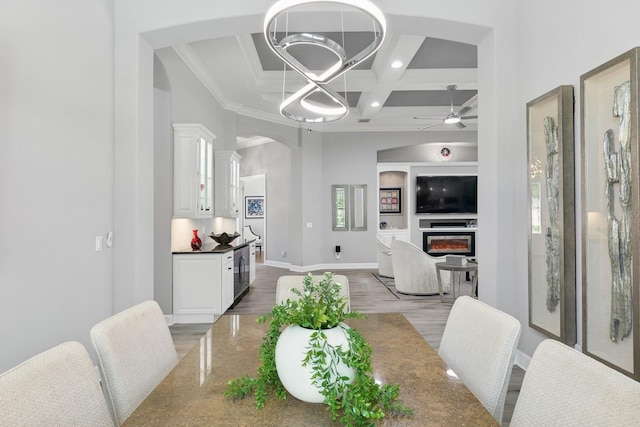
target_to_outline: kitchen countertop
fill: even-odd
[[[203,244],[200,251],[195,251],[190,248],[186,248],[177,251],[173,251],[172,254],[193,254],[216,253],[225,253],[246,246],[255,241],[255,239],[251,239],[241,243],[232,243],[227,246],[220,245],[214,242],[210,243]],[[208,236],[206,236],[207,239],[212,239]]]

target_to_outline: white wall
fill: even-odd
[[[0,285],[10,301],[3,299],[0,337],[10,350],[2,355],[2,368],[64,338],[77,338],[85,342],[90,324],[112,312],[154,295],[153,224],[153,50],[182,42],[260,30],[260,19],[272,1],[203,2],[198,0],[114,0],[115,11],[109,10],[110,0],[75,1],[73,9],[62,9],[32,0],[11,3],[0,17],[2,40],[2,116],[0,156],[0,193],[5,207],[0,214]],[[630,0],[584,5],[576,0],[531,3],[505,0],[418,1],[378,0],[379,7],[389,16],[390,26],[403,26],[407,31],[479,44],[480,125],[479,134],[479,187],[487,193],[479,207],[482,227],[482,275],[485,300],[517,315],[526,326],[526,240],[524,236],[526,212],[523,187],[526,183],[524,103],[558,84],[578,84],[580,74],[637,44],[634,19],[640,7]],[[294,232],[291,251],[302,253],[308,236],[302,225],[311,213],[299,206],[294,208]],[[115,229],[115,247],[110,251],[94,252],[94,237]],[[308,158],[301,152],[293,152],[294,177],[302,176]],[[524,349],[529,353],[539,338],[529,330],[523,336]],[[229,143],[235,122],[221,127],[222,145]],[[333,235],[322,246],[319,258],[332,255]],[[522,241],[513,243],[513,235],[523,235]],[[301,144],[296,137],[284,142]],[[322,146],[322,157],[331,156]],[[309,181],[306,188],[317,188]]]
[[[390,133],[386,132],[366,133],[357,132],[347,133],[325,133],[322,137],[322,181],[321,196],[322,203],[319,209],[326,220],[323,225],[320,249],[308,262],[308,264],[332,264],[375,263],[375,235],[378,229],[377,200],[377,191],[378,181],[377,162],[378,150],[435,142],[439,148],[441,142],[462,141],[475,142],[476,134],[472,132],[448,131],[444,132],[400,132]],[[330,189],[332,184],[367,184],[367,231],[332,231],[331,193]],[[334,245],[341,245],[341,258],[337,262],[334,258]],[[404,157],[405,161],[412,160]]]
[[[576,282],[577,290],[578,346],[582,346],[582,307],[581,240],[580,231],[582,226],[580,193],[581,189],[580,170],[580,76],[590,70],[640,44],[637,19],[640,14],[640,2],[625,0],[586,3],[578,0],[567,0],[560,2],[548,0],[534,2],[518,1],[518,53],[516,119],[512,126],[515,131],[516,162],[522,166],[513,177],[519,188],[526,189],[526,103],[560,85],[573,85],[575,97],[576,196],[577,272]],[[527,327],[527,210],[526,191],[518,194],[515,215],[520,239],[514,239],[518,256],[516,268],[517,274],[513,287],[521,297],[516,300],[518,316],[524,327],[520,349],[530,355],[544,336]]]
[[[113,311],[113,254],[122,241],[118,232],[114,237],[114,247],[95,252],[95,238],[114,230],[113,167],[113,102],[114,82],[113,59],[113,12],[110,1],[91,0],[60,3],[34,0],[4,2],[0,17],[0,236],[0,372],[39,352],[67,340],[77,340],[89,347],[89,328]]]
[[[246,211],[246,197],[262,196],[266,196],[266,182],[264,173],[259,175],[241,176],[240,180],[242,184],[243,192],[243,200],[241,201],[244,209],[243,214],[243,220],[244,226],[250,226],[252,231],[256,234],[262,237],[263,245],[262,251],[264,250],[265,242],[265,233],[264,235],[266,217],[260,218],[245,218],[244,214]],[[240,163],[247,163],[244,160]],[[265,199],[265,203],[269,202]]]
[[[188,0],[181,2],[142,0],[115,0],[116,42],[115,120],[116,132],[116,175],[115,200],[118,207],[115,218],[116,226],[125,232],[127,250],[117,254],[115,268],[115,294],[116,308],[126,307],[153,293],[152,278],[153,262],[144,238],[151,228],[144,219],[151,216],[153,202],[148,195],[153,182],[149,168],[143,159],[152,152],[151,141],[152,128],[150,114],[153,108],[151,98],[153,49],[195,40],[260,31],[262,17],[271,3],[245,0],[217,3]],[[388,17],[390,32],[397,25],[410,33],[423,34],[428,29],[430,36],[446,38],[469,43],[479,43],[480,61],[485,61],[484,70],[479,76],[484,101],[482,115],[488,124],[480,133],[480,142],[484,141],[487,163],[495,171],[495,158],[503,144],[508,146],[513,141],[508,132],[495,126],[498,102],[514,93],[510,72],[515,68],[513,42],[515,15],[511,0],[463,0],[453,3],[442,0],[426,3],[416,0],[379,0],[378,4]],[[486,266],[488,283],[485,294],[488,302],[497,303],[497,274],[504,275],[506,283],[514,277],[512,269],[491,268],[495,263],[495,251],[487,251]],[[303,253],[302,213],[295,211],[301,206],[293,206],[291,251],[298,256]],[[303,176],[296,168],[303,169],[301,152],[292,151],[293,176]],[[491,173],[480,185],[490,191],[498,184],[499,173]],[[496,200],[487,200],[485,214],[494,218],[497,207]],[[487,227],[488,241],[496,248],[495,238],[490,238],[492,227]],[[512,187],[501,199],[512,198],[514,191]],[[302,194],[296,181],[292,192]]]
[[[268,241],[264,259],[276,263],[289,263],[290,252],[290,220],[292,200],[291,153],[289,148],[278,142],[269,142],[269,143],[237,151],[242,157],[240,169],[241,176],[260,175],[264,174],[266,183],[266,234]],[[281,252],[285,251],[284,257]]]

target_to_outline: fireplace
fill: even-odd
[[[423,233],[423,250],[428,254],[434,256],[440,256],[450,254],[473,256],[475,255],[475,231],[451,231],[435,232],[429,231]]]

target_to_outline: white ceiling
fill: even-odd
[[[267,47],[262,34],[250,34],[212,39],[174,46],[176,52],[223,107],[239,114],[292,126],[324,131],[416,131],[434,124],[423,131],[461,130],[455,125],[442,124],[441,120],[450,112],[450,94],[446,86],[453,84],[458,85],[453,98],[454,112],[465,106],[473,107],[464,115],[477,115],[477,48],[473,45],[410,34],[388,33],[380,50],[363,64],[346,73],[346,81],[340,77],[329,85],[342,94],[346,90],[350,108],[348,116],[338,121],[320,124],[299,123],[281,116],[279,110],[283,89],[283,64]],[[353,55],[348,51],[368,45],[367,34],[358,28],[344,28],[344,45],[348,56]],[[342,32],[336,32],[335,25],[327,25],[323,19],[316,18],[307,30],[342,40]],[[291,71],[286,72],[286,90],[291,93],[301,87],[301,78]],[[477,119],[464,120],[465,130],[477,131]],[[395,60],[403,61],[403,66],[394,70],[390,65]],[[370,105],[376,100],[382,105],[376,108]],[[414,119],[414,116],[434,118]],[[314,57],[306,59],[312,63]]]

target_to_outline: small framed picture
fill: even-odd
[[[402,209],[401,202],[401,188],[380,188],[379,205],[379,212],[383,214],[401,214]]]
[[[264,196],[245,196],[245,218],[263,218],[265,213]]]

